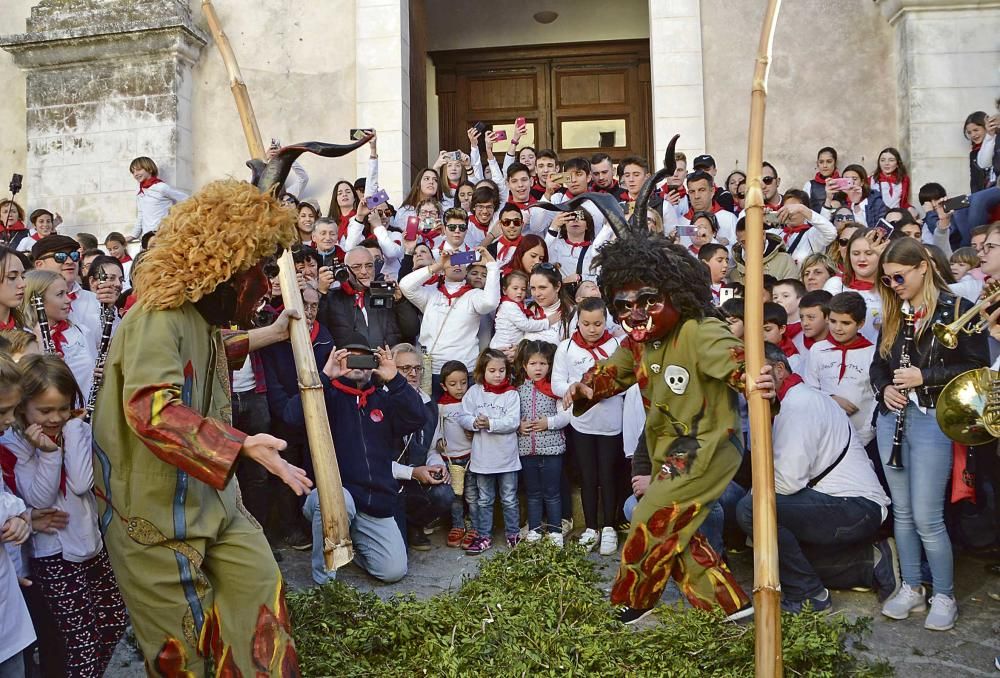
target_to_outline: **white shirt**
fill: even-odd
[[[462,401],[462,410],[457,414],[463,429],[474,432],[469,470],[475,473],[498,473],[519,471],[521,467],[517,441],[517,430],[520,424],[520,400],[517,390],[513,389],[501,394],[487,393],[481,385],[475,384],[467,391]],[[472,424],[479,415],[485,415],[489,420],[489,427],[484,430],[475,430]]]
[[[77,417],[68,421],[63,428],[63,447],[55,452],[42,452],[18,434],[9,429],[0,440],[16,457],[15,474],[18,491],[31,508],[53,507],[70,514],[68,525],[54,534],[36,533],[31,537],[35,558],[61,554],[63,559],[72,562],[83,562],[97,555],[103,544],[98,528],[96,501],[93,491],[92,434],[90,425]],[[60,491],[61,477],[65,472],[65,492]]]
[[[97,351],[87,329],[71,323],[69,328],[64,331],[63,354],[63,360],[69,368],[77,382],[85,403],[89,395],[93,380],[93,373],[96,366]]]
[[[775,492],[784,495],[792,495],[807,487],[808,483],[834,463],[850,440],[847,454],[813,489],[829,496],[840,497],[863,497],[881,506],[882,520],[886,518],[890,501],[884,492],[860,440],[854,433],[845,412],[829,397],[805,384],[797,384],[786,391],[773,424],[773,446],[775,481]]]
[[[553,362],[551,381],[553,393],[562,398],[571,384],[580,381],[585,373],[594,366],[595,361],[590,351],[576,344],[569,338],[559,344]],[[622,433],[624,394],[619,394],[596,403],[581,416],[572,415],[571,425],[577,432],[588,434],[612,436]],[[608,357],[618,349],[619,340],[613,337],[599,347]]]
[[[809,351],[806,371],[802,375],[806,384],[827,395],[834,395],[843,398],[858,407],[858,411],[848,416],[864,446],[874,438],[875,432],[871,422],[876,403],[871,387],[869,371],[877,347],[873,344],[867,347],[846,350],[846,360],[843,352],[826,339],[815,343]],[[842,361],[844,368],[844,377],[840,377]]]
[[[6,550],[0,552],[0,611],[0,664],[31,644],[36,638],[28,611],[18,583],[16,567]],[[0,481],[0,526],[12,517],[22,515],[26,510],[26,506],[21,499],[7,491],[6,487]],[[20,552],[20,548],[15,547],[14,551]]]
[[[836,228],[829,219],[816,212],[812,212],[807,221],[811,226],[806,230],[799,233],[790,233],[786,235],[782,228],[767,229],[767,232],[772,233],[782,238],[787,250],[797,266],[801,267],[803,261],[810,255],[817,252],[824,253],[828,247],[837,236]],[[789,249],[794,244],[794,249]]]
[[[471,372],[474,367],[480,351],[478,337],[481,315],[491,314],[498,306],[500,297],[499,268],[496,262],[486,263],[487,275],[484,290],[473,289],[453,300],[451,306],[437,286],[424,286],[431,276],[428,266],[412,272],[399,281],[399,288],[406,298],[423,312],[419,338],[419,343],[432,357],[433,373],[438,375],[443,364],[450,360],[461,360]],[[452,293],[461,288],[464,282],[445,282],[445,288]]]
[[[188,194],[173,188],[163,181],[143,190],[136,195],[137,219],[132,235],[138,239],[144,234],[156,230],[173,205],[188,199]]]
[[[823,284],[823,289],[834,295],[844,292],[856,292],[865,300],[867,311],[864,325],[860,328],[859,333],[873,343],[877,343],[879,331],[881,327],[881,299],[876,289],[868,290],[856,290],[845,286],[842,277],[831,277]]]
[[[495,327],[495,332],[489,343],[489,347],[500,349],[516,345],[530,332],[542,332],[548,329],[550,325],[548,320],[544,317],[536,319],[527,316],[514,301],[505,300],[500,303],[496,314]]]
[[[439,440],[444,440],[445,450],[443,454],[449,457],[462,457],[470,453],[472,441],[466,436],[466,430],[461,426],[462,403],[438,404],[438,422],[432,439],[431,448],[435,450]]]

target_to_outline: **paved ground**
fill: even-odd
[[[1000,577],[985,573],[984,562],[962,555],[956,562],[956,577],[961,616],[957,628],[949,632],[932,632],[922,629],[923,614],[901,622],[887,620],[878,613],[878,604],[873,593],[834,592],[834,612],[841,612],[851,617],[868,616],[873,618],[873,634],[864,641],[865,647],[859,654],[890,660],[898,676],[906,678],[949,678],[957,676],[1000,676],[993,666],[993,657],[1000,653]],[[382,597],[411,591],[420,597],[431,596],[458,586],[464,576],[476,574],[480,560],[444,546],[444,534],[439,532],[431,536],[435,548],[429,552],[410,552],[409,575],[394,585],[380,585],[353,565],[341,569],[340,578],[356,587],[374,591]],[[284,549],[281,568],[291,589],[311,586],[308,554]],[[144,675],[141,657],[123,641],[107,675],[116,678],[139,678]],[[752,559],[749,551],[732,557],[733,570],[740,581],[749,591],[752,577]],[[617,564],[617,558],[594,555],[590,557],[599,564],[605,590],[609,589]],[[677,600],[678,592],[671,585],[664,598],[668,603]]]

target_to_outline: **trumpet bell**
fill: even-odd
[[[1000,374],[987,368],[981,368],[962,373],[950,381],[939,395],[936,406],[936,418],[941,429],[947,437],[956,442],[967,445],[981,445],[993,440],[995,436],[987,429],[984,419],[987,414],[987,402],[994,380],[1000,378]]]
[[[942,345],[951,350],[957,347],[958,341],[958,333],[949,325],[939,322],[932,325],[932,330],[936,338]]]

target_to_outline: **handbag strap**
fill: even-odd
[[[848,420],[848,438],[843,449],[835,461],[819,474],[810,480],[807,484],[807,488],[813,488],[838,466],[848,453],[853,433],[853,428]]]

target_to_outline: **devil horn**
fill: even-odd
[[[617,200],[612,196],[606,193],[588,192],[562,203],[556,205],[549,203],[537,203],[532,206],[550,211],[569,212],[576,210],[587,202],[592,203],[607,221],[618,238],[624,238],[630,236],[631,228]]]
[[[302,153],[310,153],[324,157],[340,157],[350,153],[369,142],[373,135],[369,134],[351,144],[344,145],[310,141],[283,147],[277,151],[276,155],[263,167],[259,168],[260,161],[252,160],[247,163],[254,173],[253,182],[261,192],[276,192],[283,186],[290,172],[292,164]]]
[[[655,187],[664,179],[672,175],[676,169],[676,163],[675,150],[679,135],[674,135],[667,147],[664,158],[664,167],[646,180],[638,193],[635,208],[632,215],[631,226],[636,229],[645,227],[645,221],[649,200]]]

